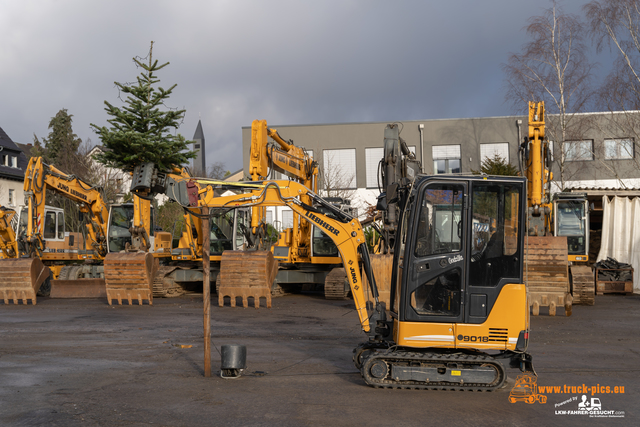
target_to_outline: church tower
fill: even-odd
[[[193,149],[196,153],[196,156],[193,160],[193,164],[192,166],[193,172],[201,176],[206,176],[207,172],[205,156],[205,140],[202,128],[201,122],[199,119],[195,133],[193,137]]]

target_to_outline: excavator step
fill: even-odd
[[[48,267],[44,265],[39,258],[22,258],[18,259],[8,259],[0,260],[0,298],[8,305],[10,301],[17,305],[21,299],[23,304],[28,304],[29,299],[34,306],[36,303],[36,293],[45,280],[50,277],[50,271]]]
[[[154,258],[152,254],[144,252],[123,253],[112,253],[108,254],[104,261],[104,272],[106,287],[106,294],[109,305],[116,299],[121,306],[123,300],[127,301],[129,305],[133,305],[133,300],[137,300],[140,306],[144,300],[148,301],[151,306],[153,303],[153,284],[154,278],[159,266],[158,260]]]
[[[236,306],[236,297],[242,297],[243,307],[248,307],[248,297],[254,297],[254,308],[259,308],[261,298],[265,298],[267,308],[271,308],[271,288],[278,270],[278,264],[270,251],[226,251],[222,253],[220,272],[218,278],[220,285],[218,291],[218,298],[219,306],[224,306],[224,296],[230,297],[231,308]]]

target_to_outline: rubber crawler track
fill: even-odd
[[[362,376],[367,384],[377,388],[417,389],[430,390],[482,391],[493,391],[501,387],[506,379],[506,373],[503,366],[491,356],[483,355],[428,353],[400,351],[384,351],[374,353],[365,359],[361,371]],[[446,382],[425,383],[417,381],[406,381],[398,382],[390,378],[378,379],[371,376],[369,370],[373,363],[378,360],[384,361],[389,367],[394,364],[413,363],[427,363],[435,365],[442,365],[453,362],[465,366],[489,365],[496,369],[498,376],[491,384],[473,383],[461,384]]]

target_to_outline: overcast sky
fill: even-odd
[[[121,105],[114,82],[132,82],[139,73],[131,58],[148,55],[150,40],[154,40],[154,58],[171,64],[157,74],[165,88],[177,84],[168,106],[187,109],[185,119],[178,132],[191,139],[201,118],[207,146],[207,163],[222,162],[231,172],[242,168],[241,129],[256,119],[266,119],[269,125],[388,121],[497,116],[525,113],[512,110],[504,100],[504,77],[500,66],[528,40],[523,29],[529,17],[541,14],[552,3],[516,0],[386,1],[360,0],[271,0],[267,1],[167,0],[0,0],[0,125],[15,142],[31,143],[34,135],[47,137],[49,120],[63,107],[72,115],[74,132],[84,141],[100,144],[98,136],[91,131],[90,124],[107,125],[103,101]],[[565,0],[560,3],[566,12],[580,14],[584,0]]]

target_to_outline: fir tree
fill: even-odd
[[[45,162],[53,165],[67,173],[73,172],[77,174],[78,149],[83,141],[73,132],[72,125],[72,119],[73,115],[69,114],[66,109],[61,109],[50,121],[48,127],[51,130],[47,137],[42,138],[42,143],[34,133],[34,146],[31,151],[31,157],[42,157]]]
[[[481,171],[472,170],[473,174],[478,174],[483,173],[487,175],[512,176],[518,176],[519,172],[517,168],[506,161],[506,159],[502,157],[498,154],[495,154],[493,158],[486,157],[482,162],[481,167]]]
[[[166,90],[156,85],[160,82],[155,73],[169,64],[169,62],[161,65],[152,56],[153,42],[151,42],[147,64],[137,58],[133,58],[136,65],[143,70],[137,78],[137,84],[123,84],[115,82],[121,93],[127,94],[124,108],[118,108],[105,100],[107,114],[111,117],[108,121],[111,127],[91,125],[100,138],[106,150],[95,157],[97,161],[107,166],[130,171],[137,165],[149,162],[154,163],[159,170],[168,171],[174,166],[181,166],[196,155],[188,150],[188,141],[180,134],[173,135],[170,130],[178,128],[184,116],[185,110],[170,109],[162,111],[161,109],[177,84]]]

